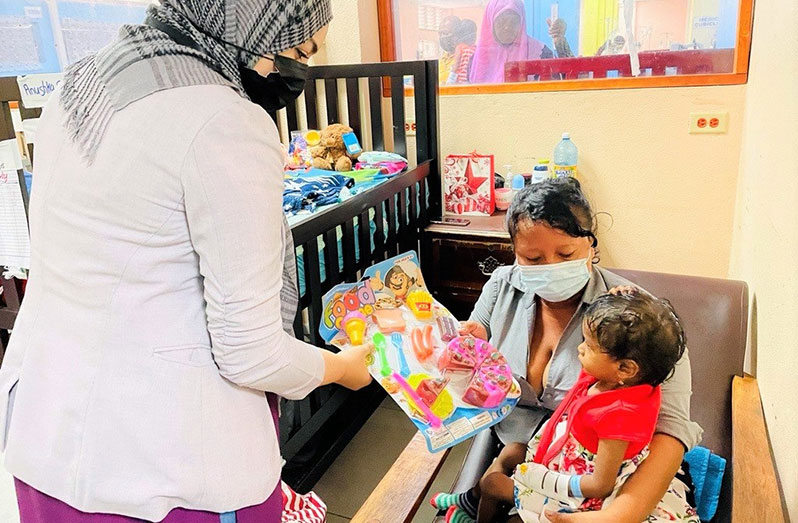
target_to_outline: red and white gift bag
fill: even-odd
[[[470,215],[475,216],[490,215],[495,211],[494,174],[494,155],[481,155],[474,152],[467,155],[446,155],[444,166],[444,204],[445,214]]]
[[[323,501],[313,492],[303,495],[298,494],[286,484],[283,481],[281,484],[283,503],[282,523],[324,523],[326,519],[327,508]]]

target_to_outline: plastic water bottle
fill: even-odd
[[[570,139],[569,133],[563,133],[561,142],[556,147],[554,151],[554,163],[552,175],[554,177],[572,176],[576,178],[577,172],[578,150],[574,143]]]

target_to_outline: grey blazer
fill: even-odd
[[[608,270],[595,266],[579,307],[567,326],[554,352],[542,395],[538,397],[526,379],[529,345],[536,315],[534,295],[525,291],[514,265],[498,268],[486,284],[470,318],[486,327],[490,342],[504,354],[522,388],[521,400],[515,410],[494,429],[503,443],[528,442],[540,425],[558,405],[576,381],[581,369],[577,348],[582,341],[581,323],[586,307],[601,294],[616,286],[634,284]],[[662,385],[662,404],[656,431],[676,437],[688,450],[699,443],[702,432],[700,426],[690,420],[691,374],[688,354],[686,350],[672,377]]]

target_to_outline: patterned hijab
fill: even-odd
[[[332,19],[330,0],[161,0],[160,5],[150,6],[147,17],[172,28],[197,43],[198,49],[182,46],[165,33],[149,25],[125,25],[121,29],[117,40],[94,55],[87,57],[67,68],[59,100],[67,116],[65,126],[89,163],[93,161],[96,151],[115,112],[140,99],[160,90],[195,85],[226,85],[236,90],[242,97],[246,97],[239,73],[239,65],[252,68],[261,55],[278,53],[301,45]],[[291,232],[284,221],[285,249],[281,311],[285,329],[290,333],[298,304],[295,252]]]
[[[178,31],[197,43],[199,50],[180,45],[163,32],[148,25],[124,25],[117,40],[94,55],[84,58],[67,69],[59,101],[68,115],[66,125],[72,139],[78,144],[88,161],[92,161],[110,119],[115,112],[148,95],[164,89],[197,85],[228,85],[245,97],[238,70],[239,64],[251,68],[261,55],[279,53],[303,43],[331,20],[330,0],[162,0],[160,4],[149,7],[148,17]],[[252,53],[237,50],[234,46],[246,49]]]

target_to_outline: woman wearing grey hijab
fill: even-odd
[[[371,381],[364,362],[369,345],[334,354],[296,340],[289,332],[297,307],[294,248],[282,212],[282,156],[277,130],[267,112],[292,102],[304,87],[307,61],[324,38],[331,15],[329,0],[163,0],[149,9],[145,24],[122,27],[117,41],[69,68],[61,91],[44,110],[37,137],[36,187],[30,202],[31,262],[27,291],[0,374],[0,448],[5,448],[5,466],[14,475],[22,522],[121,523],[134,521],[271,523],[281,521],[280,458],[276,421],[277,395],[298,400],[320,385],[334,382],[356,390]]]

